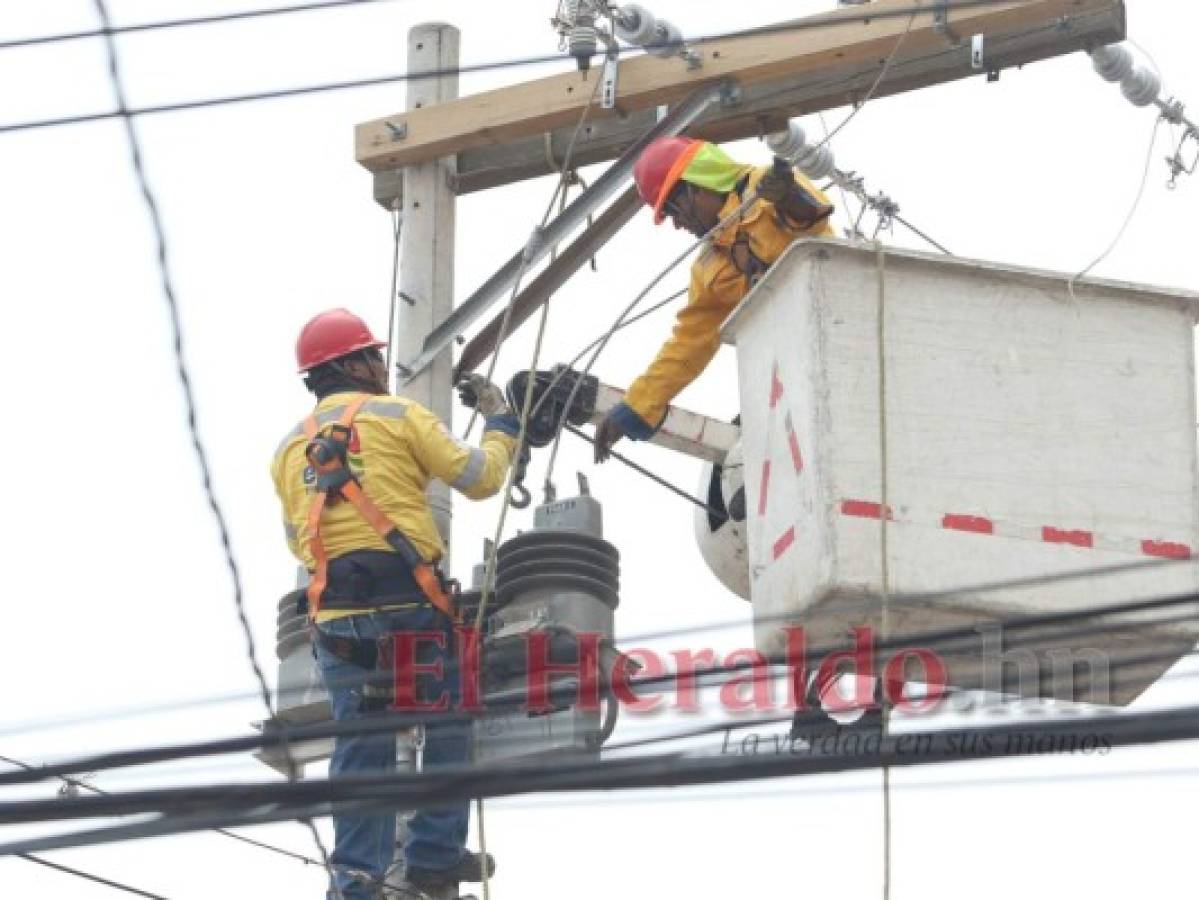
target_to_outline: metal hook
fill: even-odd
[[[513,484],[508,500],[510,506],[516,509],[525,509],[531,504],[531,495],[527,488],[522,484]]]

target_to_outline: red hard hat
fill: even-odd
[[[664,137],[654,141],[643,151],[634,166],[634,178],[640,195],[644,202],[654,210],[654,220],[657,225],[665,218],[663,206],[670,193],[678,183],[687,166],[703,145],[702,141],[685,137]]]
[[[303,372],[322,364],[359,350],[386,347],[386,342],[375,339],[367,325],[362,319],[345,309],[337,308],[320,313],[310,320],[301,330],[296,346],[296,357],[299,370]]]

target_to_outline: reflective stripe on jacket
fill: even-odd
[[[643,438],[652,433],[661,422],[671,401],[705,369],[720,347],[719,327],[751,289],[750,277],[732,260],[732,247],[740,240],[746,241],[755,258],[768,265],[773,263],[793,241],[802,237],[834,235],[834,231],[827,218],[811,229],[800,229],[781,221],[772,203],[759,199],[703,250],[692,266],[688,303],[678,314],[673,333],[649,367],[628,389],[624,402],[646,427],[627,431],[634,438]],[[743,200],[735,193],[730,193],[720,213],[721,220],[733,214]],[[796,172],[796,180],[820,201],[827,204],[826,196],[800,173]],[[755,168],[750,175],[746,193],[752,192],[769,167]]]
[[[436,562],[445,552],[425,495],[430,481],[437,478],[474,500],[495,495],[504,485],[516,442],[499,420],[489,421],[478,449],[456,439],[432,411],[403,397],[383,395],[368,400],[355,420],[347,463],[373,502],[407,536],[426,560]],[[310,572],[316,564],[309,551],[306,520],[313,496],[314,477],[303,454],[307,442],[299,425],[283,439],[272,462],[271,474],[283,508],[284,526],[290,550]],[[330,559],[357,550],[387,550],[391,549],[349,502],[331,503],[321,518],[321,534]],[[322,399],[315,409],[319,426],[337,421],[352,393],[337,393]]]

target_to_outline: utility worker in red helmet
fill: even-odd
[[[719,349],[719,327],[760,277],[795,239],[810,236],[830,236],[834,233],[829,221],[833,209],[825,195],[800,173],[779,159],[773,167],[755,167],[735,162],[715,144],[684,137],[666,137],[651,143],[635,163],[634,176],[641,197],[653,211],[657,225],[669,217],[675,225],[700,238],[727,218],[736,216],[704,247],[692,266],[688,302],[678,315],[673,333],[645,372],[628,389],[624,402],[614,408],[596,430],[595,461],[606,461],[614,444],[625,436],[637,441],[651,437],[660,425],[673,398],[701,373]],[[735,214],[744,200],[758,198],[739,214]]]
[[[417,663],[443,666],[444,677],[418,677],[415,687],[423,703],[448,696],[452,710],[459,687],[452,649],[453,605],[435,568],[444,551],[425,493],[435,477],[474,500],[492,496],[504,486],[520,427],[499,390],[478,375],[460,388],[485,417],[485,432],[477,449],[458,441],[431,411],[404,397],[389,395],[380,342],[360,318],[341,308],[316,315],[301,331],[295,353],[306,386],[318,399],[312,415],[283,438],[271,466],[290,549],[312,575],[307,595],[314,632],[314,649],[336,722],[356,721],[387,705],[372,703],[366,687],[379,681],[379,637],[400,632],[421,632]],[[478,881],[494,869],[493,859],[465,851],[469,805],[461,803],[415,812],[404,849],[408,883],[421,891],[436,890],[464,881]],[[335,815],[334,880],[327,897],[360,900],[379,897],[395,852],[395,813]],[[330,776],[388,773],[395,770],[397,747],[394,733],[338,736],[330,765]],[[469,725],[459,718],[425,725],[424,766],[461,765],[468,761]],[[427,638],[430,634],[446,636],[444,649]]]

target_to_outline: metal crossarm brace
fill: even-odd
[[[585,191],[560,215],[539,232],[502,267],[429,334],[418,357],[396,363],[399,375],[404,384],[421,373],[455,338],[476,321],[508,290],[522,272],[535,265],[563,240],[630,178],[635,161],[650,143],[660,137],[677,135],[701,115],[705,109],[731,87],[731,81],[723,79],[701,87],[674,108],[659,122],[630,147]]]
[[[507,338],[543,305],[590,259],[633,218],[643,205],[635,187],[630,187],[615,200],[594,223],[581,233],[569,247],[552,262],[513,300],[507,334],[501,335],[505,314],[499,313],[482,329],[473,336],[463,349],[454,371],[455,382],[464,374],[474,371],[501,345],[500,336]]]

